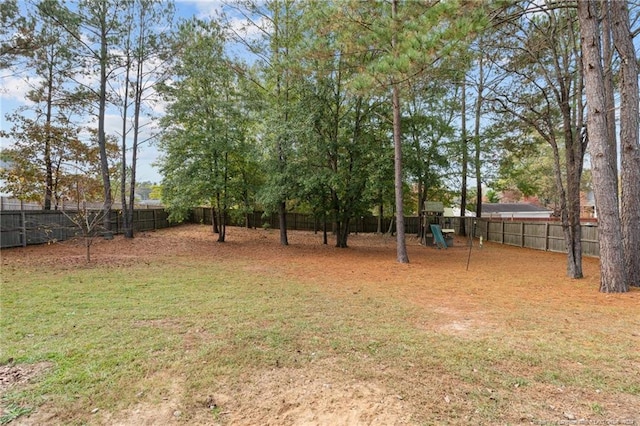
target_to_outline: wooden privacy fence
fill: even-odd
[[[450,221],[449,227],[459,231],[461,220],[466,220],[465,227],[468,233],[472,230],[475,238],[483,237],[484,240],[509,245],[547,251],[567,253],[562,224],[558,222],[547,222],[520,220],[499,221],[480,218],[443,218]],[[582,255],[599,257],[598,228],[597,224],[591,222],[581,225],[581,237]]]
[[[452,228],[459,234],[461,221],[466,220],[465,227],[468,235],[473,228],[474,238],[482,236],[484,240],[509,245],[547,251],[566,253],[566,248],[561,222],[519,221],[499,221],[483,218],[463,217],[439,217],[441,228]],[[261,210],[242,217],[231,217],[228,224],[232,226],[247,226],[253,228],[267,227],[275,229],[279,228],[278,214],[265,215]],[[581,226],[582,236],[581,241],[583,255],[599,257],[598,225],[591,222]],[[294,230],[319,231],[322,229],[322,222],[312,215],[297,213],[287,213],[287,229]],[[374,233],[378,231],[378,216],[365,216],[353,219],[350,223],[350,233]],[[212,224],[211,213],[211,208],[201,207],[192,210],[191,223]],[[419,234],[420,218],[413,216],[405,218],[405,233],[410,234]],[[382,222],[382,232],[387,232],[391,223],[391,218],[384,218]],[[328,230],[331,231],[332,224],[328,223]],[[391,228],[395,233],[395,221]]]
[[[459,234],[460,224],[464,219],[467,233],[473,232],[475,238],[482,237],[487,241],[540,250],[566,253],[562,224],[555,222],[523,221],[499,221],[480,218],[440,217],[440,225],[444,228],[453,228]],[[75,212],[65,211],[21,210],[21,211],[0,211],[0,247],[5,248],[60,241],[75,237],[82,233],[70,218]],[[168,220],[168,214],[163,208],[134,210],[134,231],[145,231],[165,228],[173,225]],[[228,223],[232,226],[248,226],[254,228],[279,228],[278,214],[267,215],[258,211],[245,216],[241,215],[231,215]],[[293,230],[322,231],[322,221],[312,215],[291,212],[287,214],[287,228]],[[599,257],[598,230],[597,224],[589,223],[582,226],[582,254],[588,256]],[[374,216],[363,216],[352,219],[349,226],[352,233],[373,233],[378,231],[378,218]],[[192,210],[189,222],[207,224],[211,224],[211,208],[198,207]],[[112,210],[110,217],[113,233],[123,233],[121,210]],[[418,234],[420,223],[419,217],[405,217],[405,233],[410,234]],[[391,218],[384,218],[381,225],[382,232],[387,232],[390,227],[395,233],[395,224],[391,224]],[[332,232],[332,224],[328,222],[328,231]]]
[[[5,248],[46,243],[54,241],[63,241],[81,235],[81,231],[72,219],[78,212],[70,211],[20,210],[22,211],[0,211],[0,247]],[[146,231],[169,227],[168,214],[164,209],[142,209],[134,211],[133,223],[135,231]],[[120,210],[111,210],[110,215],[112,233],[123,233],[122,215]]]
[[[241,215],[231,215],[228,219],[227,224],[231,226],[246,226],[252,228],[264,228],[279,229],[279,218],[277,213],[267,214],[261,211],[255,211],[245,216]],[[309,214],[291,212],[286,214],[287,229],[292,230],[321,231],[323,227],[322,219]],[[374,233],[378,231],[378,216],[367,215],[351,219],[349,226],[350,233]],[[207,207],[199,207],[192,210],[190,220],[191,223],[212,224],[212,215],[211,208]],[[405,217],[405,229],[407,233],[418,233],[420,221],[418,217]],[[391,224],[391,218],[383,218],[381,225],[382,232],[387,232]],[[332,230],[333,222],[329,219],[327,226],[330,233]],[[395,233],[395,220],[391,230]]]

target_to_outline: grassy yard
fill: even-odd
[[[465,271],[467,249],[462,241],[447,251],[410,244],[411,265],[396,265],[393,241],[380,236],[353,236],[346,251],[322,246],[313,234],[293,233],[290,247],[278,247],[276,233],[260,230],[231,229],[228,243],[218,245],[206,226],[189,226],[145,234],[135,239],[96,243],[94,264],[82,265],[82,246],[71,243],[3,251],[2,268],[0,364],[2,368],[2,423],[31,424],[329,424],[604,424],[640,424],[640,291],[622,295],[602,295],[597,292],[597,260],[585,259],[586,279],[577,281],[563,277],[564,256],[496,245],[474,249],[470,271]]]

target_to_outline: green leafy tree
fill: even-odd
[[[558,213],[560,205],[555,184],[553,154],[550,146],[538,137],[531,136],[531,143],[523,143],[523,138],[519,138],[517,142],[508,141],[511,149],[503,149],[499,162],[499,167],[496,178],[491,185],[494,190],[501,191],[516,190],[525,197],[536,197],[544,205],[552,208]]]
[[[433,199],[445,186],[444,180],[450,173],[450,163],[449,158],[454,157],[453,143],[454,135],[453,123],[458,105],[455,90],[451,84],[433,81],[431,82],[418,82],[407,89],[407,101],[405,106],[406,116],[403,122],[405,165],[409,178],[415,185],[417,193],[417,211],[422,214],[424,202]],[[418,237],[422,240],[425,235],[425,231],[421,225]]]
[[[299,47],[302,39],[301,19],[304,2],[292,0],[269,0],[264,2],[250,1],[236,3],[237,8],[247,19],[248,26],[259,30],[261,37],[253,39],[238,37],[236,41],[244,43],[255,56],[259,79],[256,82],[256,93],[262,102],[260,106],[261,125],[258,129],[260,139],[264,147],[264,166],[266,170],[266,180],[260,191],[259,200],[268,211],[277,211],[279,219],[280,242],[283,246],[288,244],[286,217],[288,201],[292,199],[297,185],[298,174],[293,166],[295,162],[296,146],[302,132],[296,116],[299,111],[296,107],[299,103],[299,76],[295,71],[295,53]]]
[[[341,27],[339,34],[348,52],[368,52],[368,60],[362,62],[359,68],[360,78],[354,85],[357,89],[389,96],[393,112],[394,169],[395,203],[397,230],[397,260],[402,263],[408,262],[404,230],[404,177],[402,155],[402,114],[401,91],[412,85],[417,76],[428,75],[440,65],[442,59],[450,55],[462,46],[458,42],[483,24],[483,9],[481,5],[463,4],[456,2],[437,2],[409,3],[392,0],[390,5],[383,3],[349,1],[336,8],[335,22]]]
[[[382,153],[378,148],[381,140],[378,116],[385,113],[383,103],[359,93],[354,93],[349,86],[358,58],[346,56],[337,40],[337,34],[331,30],[329,6],[305,10],[305,23],[313,37],[307,37],[305,46],[298,52],[300,68],[297,72],[307,76],[300,97],[298,116],[302,117],[303,126],[299,146],[299,170],[303,170],[299,181],[300,197],[308,201],[317,217],[323,220],[324,241],[326,242],[327,218],[331,219],[336,237],[336,247],[347,247],[350,225],[355,217],[360,217],[368,212],[372,204],[372,191],[368,188],[374,181],[370,178],[376,171],[376,161]]]
[[[232,71],[233,66],[224,53],[224,39],[221,28],[214,22],[208,23],[195,20],[181,25],[176,46],[182,46],[174,72],[176,78],[161,88],[170,104],[162,123],[164,130],[160,144],[163,155],[160,164],[163,176],[162,189],[163,202],[169,207],[171,220],[183,220],[193,206],[207,204],[212,206],[214,228],[218,233],[218,241],[224,242],[229,208],[238,204],[245,205],[249,186],[245,180],[251,171],[248,152],[246,114],[243,114],[243,104],[238,88],[237,75]]]

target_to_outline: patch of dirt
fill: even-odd
[[[24,407],[7,406],[3,398],[6,393],[15,390],[21,389],[27,387],[32,381],[36,380],[48,370],[53,368],[53,364],[49,362],[40,362],[32,364],[14,364],[11,359],[7,364],[0,365],[0,419],[11,418],[15,416],[9,413],[15,409],[21,410]],[[36,425],[49,423],[44,419],[49,416],[46,409],[39,413],[34,414],[25,424],[31,424]],[[35,419],[37,423],[29,423]],[[30,408],[25,412],[30,412]],[[25,418],[21,418],[20,421]]]
[[[250,400],[255,402],[252,406],[236,411],[232,411],[227,415],[229,424],[254,424],[259,418],[262,425],[400,425],[409,424],[410,416],[405,409],[402,397],[391,393],[377,384],[365,383],[354,380],[346,381],[326,367],[305,372],[295,369],[280,368],[268,371],[256,377],[251,377],[244,389],[241,400]]]
[[[189,412],[188,424],[209,425],[231,424],[236,425],[332,425],[340,426],[363,425],[402,425],[411,424],[401,396],[392,394],[375,385],[352,381],[346,381],[327,370],[327,374],[319,377],[316,371],[302,372],[296,369],[279,368],[246,378],[241,389],[229,389],[229,393],[216,393],[195,398],[195,406],[185,407],[183,402],[184,384],[174,378],[167,378],[162,404],[141,402],[125,412],[115,413],[97,413],[98,423],[121,426],[140,425],[171,425],[184,424],[185,411]]]
[[[21,265],[55,266],[56,270],[101,266],[123,268],[140,263],[160,262],[166,257],[217,261],[226,259],[245,262],[240,266],[250,273],[289,276],[344,297],[370,297],[379,300],[400,300],[428,314],[417,327],[463,339],[478,339],[499,332],[507,335],[512,329],[525,334],[529,318],[511,314],[524,306],[532,306],[545,314],[535,320],[552,330],[576,332],[585,321],[610,324],[624,321],[629,326],[628,339],[640,345],[639,289],[624,295],[599,293],[599,259],[583,258],[584,280],[573,280],[566,277],[566,255],[487,243],[481,249],[474,245],[470,252],[466,239],[456,238],[453,247],[442,249],[420,246],[416,238],[407,237],[409,264],[397,264],[394,237],[362,234],[350,236],[347,250],[322,244],[322,235],[308,232],[289,232],[289,246],[280,246],[278,230],[229,228],[225,244],[217,243],[208,226],[186,225],[155,232],[138,233],[131,241],[119,236],[110,241],[96,240],[92,248],[92,264],[84,262],[84,247],[81,241],[71,241],[2,251],[2,272],[5,277],[20,273]],[[94,414],[90,423],[124,425],[190,424],[277,425],[411,425],[412,404],[420,404],[420,393],[431,392],[438,394],[425,396],[435,407],[442,406],[435,423],[469,424],[469,419],[446,419],[446,406],[462,405],[474,412],[472,396],[491,405],[505,397],[492,389],[453,388],[442,376],[439,382],[424,384],[416,377],[415,395],[399,395],[386,388],[384,380],[358,381],[326,364],[303,372],[282,367],[245,377],[242,386],[220,384],[220,392],[185,401],[185,384],[182,378],[166,377],[162,402],[145,400],[123,412],[113,413],[99,411]],[[640,399],[628,394],[606,396],[592,392],[537,385],[520,387],[522,407],[509,395],[511,417],[505,417],[505,423],[550,424],[588,420],[591,407],[575,401],[596,401],[611,420],[640,422],[636,409]],[[18,387],[50,366],[43,365],[32,370],[0,370]],[[29,417],[19,419],[18,424],[47,424],[47,405]],[[195,348],[199,339],[210,338],[204,330],[194,330],[185,336],[185,349]],[[140,321],[135,327],[174,328],[171,319]],[[632,361],[625,368],[640,378],[640,364]],[[436,372],[429,378],[437,380]]]
[[[8,390],[15,387],[24,386],[50,368],[54,365],[49,362],[41,362],[33,364],[14,364],[10,362],[7,364],[0,366],[0,396],[4,395]]]
[[[161,395],[161,404],[143,401],[135,405],[130,409],[120,413],[99,412],[95,413],[99,424],[106,424],[114,426],[127,426],[131,425],[146,426],[180,424],[184,409],[182,401],[184,392],[184,380],[179,377],[169,377],[160,372],[160,377],[153,378],[154,382],[163,383],[163,389],[157,390]],[[140,394],[141,399],[144,399],[144,395]]]

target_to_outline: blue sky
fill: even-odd
[[[25,78],[27,74],[26,70],[17,69],[15,70],[0,70],[0,129],[6,131],[10,129],[10,124],[5,120],[5,115],[14,111],[25,103],[25,94],[29,88]],[[176,8],[176,15],[180,18],[188,19],[194,17],[205,19],[215,16],[222,6],[222,2],[218,0],[178,0],[175,2]],[[159,156],[156,147],[151,144],[144,144],[139,151],[137,177],[138,182],[147,181],[160,183],[162,177],[152,165]],[[107,119],[107,133],[116,134],[119,130],[121,123],[117,112],[111,111]],[[10,146],[11,140],[2,138],[0,142],[2,148]],[[160,110],[155,112],[161,114]]]

